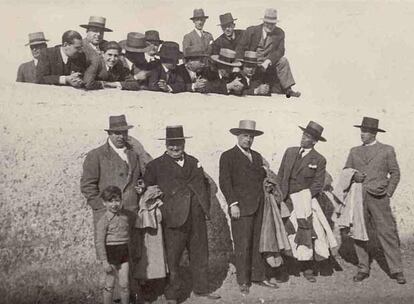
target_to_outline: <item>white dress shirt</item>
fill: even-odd
[[[126,152],[126,148],[124,147],[122,148],[118,148],[112,143],[111,139],[108,139],[108,142],[110,146],[120,157],[120,158],[128,164],[128,158]]]
[[[66,52],[64,52],[62,47],[60,47],[60,53],[63,61],[65,65],[66,65],[69,59],[69,57],[64,53]],[[66,77],[67,76],[63,75],[59,77],[59,83],[65,85],[66,83]]]

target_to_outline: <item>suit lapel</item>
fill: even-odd
[[[378,154],[378,153],[381,149],[380,143],[378,142],[371,147],[368,147],[372,149],[371,150],[369,153],[364,153],[365,158],[364,159],[368,165]]]
[[[289,178],[292,174],[292,170],[297,157],[300,149],[300,147],[294,147],[296,148],[291,150],[293,151],[287,156],[287,162],[286,166],[287,168],[288,176]]]
[[[301,160],[300,166],[298,168],[296,172],[296,175],[300,173],[299,172],[309,164],[310,164],[315,157],[315,150],[312,148],[307,155],[304,156]]]
[[[239,159],[243,162],[247,163],[249,165],[253,164],[252,163],[249,159],[240,149],[237,145],[234,147],[235,151],[235,152]],[[252,158],[253,160],[253,156],[252,154]]]
[[[64,71],[64,64],[62,56],[61,57],[60,47],[56,47],[55,49],[55,53],[56,59],[55,61],[57,65],[57,69],[60,71]]]

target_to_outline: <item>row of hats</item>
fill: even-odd
[[[257,130],[256,127],[256,122],[252,120],[240,120],[238,128],[233,128],[229,130],[233,135],[237,135],[248,132],[254,136],[258,136],[263,134],[263,131]],[[109,116],[109,128],[104,131],[125,131],[132,128],[133,126],[127,124],[126,120],[125,115],[121,115],[117,116]],[[302,131],[311,135],[317,140],[325,142],[327,140],[321,135],[324,129],[321,125],[316,122],[310,121],[306,128],[299,126]],[[360,128],[372,132],[386,132],[379,128],[379,120],[374,118],[368,117],[363,117],[362,124],[360,125],[354,125],[354,127]],[[159,139],[174,140],[179,139],[192,138],[190,137],[184,136],[183,127],[180,125],[176,126],[167,126],[166,131],[166,137]]]
[[[275,9],[269,8],[265,10],[263,21],[269,23],[277,23],[278,20],[277,15],[277,10]],[[226,13],[224,14],[219,16],[220,22],[219,26],[228,24],[233,22],[238,19],[233,18],[231,13]],[[192,20],[197,19],[206,19],[210,17],[206,15],[205,15],[204,11],[201,7],[200,9],[194,9],[193,11],[193,15],[190,19]]]

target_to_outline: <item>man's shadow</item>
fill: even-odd
[[[230,230],[225,213],[221,207],[220,203],[217,197],[218,187],[214,180],[205,172],[206,184],[210,193],[210,200],[211,204],[210,215],[211,219],[207,223],[207,227],[209,254],[209,272],[208,270],[209,291],[212,292],[221,287],[225,279],[226,279],[229,267],[229,260],[232,253],[232,241],[230,235]],[[192,278],[188,260],[188,253],[186,252],[182,256],[180,273],[182,278],[181,287],[179,298],[179,303],[183,302],[190,297],[192,288]]]

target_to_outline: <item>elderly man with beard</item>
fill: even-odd
[[[148,163],[144,177],[145,183],[149,186],[158,185],[163,193],[163,204],[160,208],[162,215],[168,266],[170,274],[168,284],[164,291],[168,303],[177,303],[180,286],[179,263],[185,247],[188,251],[192,278],[194,295],[211,299],[220,299],[219,295],[209,292],[208,279],[208,245],[206,219],[210,218],[210,201],[203,169],[198,160],[185,152],[185,139],[190,138],[183,135],[183,126],[166,126],[166,137],[160,140],[166,140],[166,152],[161,156]]]
[[[42,49],[36,69],[36,83],[42,84],[61,85],[69,85],[75,87],[81,87],[83,84],[82,76],[87,67],[85,56],[82,51],[82,37],[77,31],[68,30],[62,36],[62,44],[54,47]]]
[[[212,54],[219,54],[220,49],[223,48],[235,50],[243,33],[243,30],[235,30],[235,23],[233,22],[238,19],[234,19],[231,13],[226,13],[219,16],[220,22],[219,26],[222,28],[223,34],[216,39],[213,43],[212,48]]]
[[[285,53],[285,34],[283,30],[275,25],[278,21],[276,9],[266,9],[262,24],[260,25],[248,27],[244,33],[237,46],[236,50],[238,58],[243,58],[245,51],[253,51],[257,52],[260,66],[265,72],[269,82],[272,84],[272,91],[275,93],[282,93],[286,95],[286,97],[300,97],[300,92],[294,91],[292,88],[295,84],[288,60],[284,57]]]
[[[105,27],[106,18],[98,16],[90,16],[88,24],[79,25],[83,28],[86,28],[86,36],[83,40],[83,51],[85,54],[88,66],[92,63],[93,58],[97,57],[101,55],[102,49],[101,50],[102,45],[105,41],[103,40],[104,36],[104,32],[112,32],[112,30]]]
[[[30,47],[33,58],[33,60],[28,62],[23,63],[19,66],[16,81],[21,82],[36,83],[36,68],[40,54],[40,50],[47,48],[47,39],[45,39],[43,32],[29,33],[29,41],[27,45]]]
[[[209,17],[205,15],[204,10],[202,9],[194,9],[193,13],[193,17],[189,18],[193,21],[195,27],[194,30],[184,36],[183,41],[183,50],[187,49],[187,48],[192,46],[196,46],[202,49],[206,53],[210,55],[212,51],[212,44],[214,40],[212,34],[208,32],[203,30],[205,22]]]
[[[103,55],[98,57],[94,57],[91,64],[86,71],[84,78],[85,88],[88,90],[93,90],[107,88],[117,88],[122,89],[122,84],[129,75],[128,71],[119,59],[121,48],[117,42],[112,41],[110,42],[106,42],[102,47]]]

